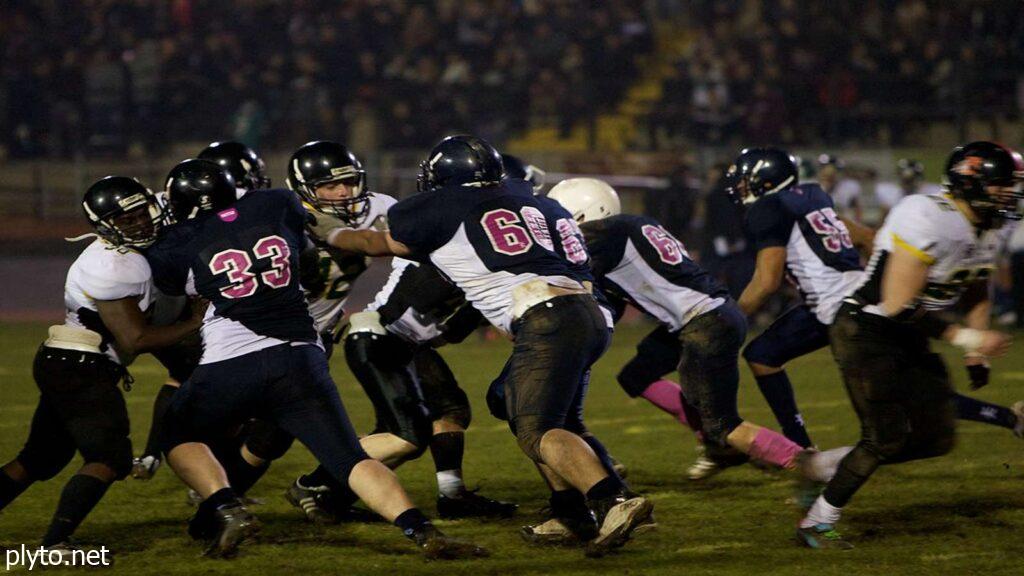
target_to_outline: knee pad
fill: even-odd
[[[343,488],[349,489],[349,476],[356,465],[365,460],[369,460],[371,458],[362,450],[354,453],[340,463],[337,479]]]
[[[419,449],[425,449],[432,434],[432,420],[410,366],[411,356],[409,346],[393,335],[380,335],[372,332],[360,331],[348,335],[345,341],[346,359],[351,370],[373,404],[377,419],[376,431],[391,433],[414,445]]]
[[[245,445],[249,452],[261,459],[269,462],[281,458],[290,448],[295,440],[291,435],[277,426],[267,421],[257,419],[247,423],[247,432],[245,440]]]
[[[17,457],[17,461],[21,463],[33,481],[44,481],[52,478],[61,472],[74,457],[75,448],[72,444],[65,446],[56,446],[41,450],[31,446],[26,446]]]
[[[883,463],[893,463],[900,462],[906,459],[906,450],[909,444],[910,438],[908,433],[904,432],[889,435],[884,438],[864,442],[865,449],[872,453]]]
[[[765,337],[765,333],[763,333],[748,343],[742,352],[742,356],[746,362],[772,367],[779,367],[772,346],[770,339]]]
[[[417,376],[424,399],[433,419],[444,419],[457,424],[464,429],[469,427],[472,415],[467,395],[459,386],[448,365],[434,348],[419,347],[415,352],[413,360]]]
[[[629,396],[634,398],[640,396],[651,384],[659,379],[661,375],[653,375],[643,364],[639,357],[633,359],[624,366],[617,376],[618,383]]]
[[[532,460],[539,463],[542,462],[540,447],[541,440],[546,432],[559,427],[558,425],[548,422],[540,415],[527,415],[517,417],[513,428],[515,432],[518,444],[524,453]]]
[[[637,346],[637,354],[623,368],[617,377],[619,383],[629,396],[636,397],[642,394],[650,384],[658,380],[677,369],[681,353],[680,343],[677,334],[670,332],[665,326],[659,326],[642,340]]]
[[[103,464],[109,467],[115,474],[115,480],[125,479],[131,471],[133,464],[133,455],[130,440],[125,437],[108,439],[93,446],[80,447],[85,462]]]
[[[508,410],[507,411],[505,392],[505,382],[510,364],[506,363],[500,375],[490,383],[486,396],[486,403],[491,414],[496,418],[503,421],[509,421]]]
[[[472,411],[465,391],[458,387],[454,389],[446,392],[444,401],[440,404],[443,406],[435,411],[431,397],[426,399],[428,407],[431,411],[431,415],[435,420],[442,419],[452,422],[464,429],[468,429],[472,420]]]

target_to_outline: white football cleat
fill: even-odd
[[[724,469],[721,466],[709,458],[703,445],[697,447],[698,456],[692,465],[687,469],[687,477],[692,481],[702,481],[718,474]]]

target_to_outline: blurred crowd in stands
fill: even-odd
[[[676,62],[676,75],[665,83],[663,99],[649,120],[662,142],[680,136],[706,143],[825,142],[831,144],[901,144],[908,131],[929,121],[1018,115],[1024,108],[1024,2],[1005,0],[955,2],[935,0],[695,0],[686,3],[687,17],[695,37],[685,55]]]
[[[471,130],[499,141],[535,117],[566,127],[615,103],[637,73],[636,57],[653,49],[652,21],[642,3],[629,0],[289,0],[3,0],[0,13],[0,143],[10,156],[69,155],[84,145],[91,152],[137,150],[180,139],[205,140],[232,137],[260,147],[286,146],[331,133],[358,138],[363,149],[425,147],[450,130]]]
[[[472,130],[499,142],[533,123],[569,128],[613,107],[640,72],[641,56],[654,51],[654,22],[661,20],[688,46],[647,119],[654,147],[668,148],[683,141],[714,145],[759,142],[899,145],[915,128],[933,121],[1015,117],[1024,107],[1024,1],[1001,0],[955,2],[934,0],[344,0],[6,0],[0,3],[0,152],[16,157],[148,149],[176,139],[205,140],[229,136],[266,148],[328,134],[342,134],[368,148],[421,148],[451,130]]]

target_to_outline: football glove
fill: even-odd
[[[986,359],[980,362],[972,363],[967,365],[967,370],[970,383],[971,390],[977,390],[987,385],[990,379],[990,366]]]

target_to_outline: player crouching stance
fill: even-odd
[[[654,505],[644,497],[628,495],[620,479],[609,474],[587,442],[565,427],[584,373],[605,349],[608,337],[606,321],[582,276],[555,248],[555,243],[573,248],[574,257],[585,263],[586,251],[571,220],[552,213],[550,204],[538,201],[529,183],[516,179],[503,181],[504,172],[498,152],[488,143],[473,136],[452,136],[439,143],[421,165],[420,193],[399,202],[389,210],[389,232],[317,229],[317,235],[339,249],[374,255],[396,255],[432,263],[464,292],[466,297],[495,327],[513,336],[514,344],[506,382],[506,399],[509,418],[522,451],[537,463],[546,465],[559,480],[585,494],[601,528],[588,545],[588,555],[600,555],[626,542],[633,531],[649,517]]]
[[[874,251],[863,281],[845,300],[830,329],[831,345],[849,395],[861,422],[861,441],[839,464],[838,469],[799,525],[797,538],[811,548],[851,548],[834,529],[843,508],[880,465],[945,455],[954,445],[955,415],[951,382],[942,358],[930,350],[928,338],[942,338],[966,350],[968,364],[987,371],[986,358],[1006,353],[1010,337],[988,329],[987,305],[983,302],[966,315],[966,326],[956,325],[936,314],[957,304],[964,294],[986,284],[998,248],[998,228],[1008,219],[1017,219],[1024,165],[1018,153],[991,142],[975,142],[954,150],[946,166],[948,194],[907,196],[891,211],[875,238]]]
[[[41,393],[27,442],[17,458],[0,468],[0,510],[9,504],[33,482],[54,478],[71,460],[77,450],[83,456],[84,464],[67,482],[42,545],[65,554],[73,553],[69,538],[116,480],[122,479],[131,471],[132,459],[128,413],[117,383],[123,380],[127,389],[132,380],[126,369],[137,354],[171,346],[199,328],[204,304],[193,308],[189,320],[160,327],[148,325],[147,315],[160,295],[153,289],[151,271],[141,251],[153,243],[165,221],[164,206],[152,192],[132,178],[111,176],[94,183],[85,193],[82,207],[98,238],[88,246],[69,269],[65,286],[66,319],[63,325],[50,327],[49,337],[36,353],[32,373]]]
[[[302,442],[342,485],[348,485],[371,509],[396,525],[433,559],[484,555],[484,549],[447,538],[414,506],[393,473],[362,450],[328,371],[326,357],[299,285],[298,255],[305,245],[305,211],[291,191],[265,190],[238,198],[233,178],[216,164],[205,160],[187,160],[174,168],[167,179],[168,198],[178,224],[168,228],[147,254],[156,284],[165,294],[198,294],[212,302],[202,327],[204,351],[198,367],[175,395],[167,412],[164,433],[168,464],[193,489],[204,498],[197,516],[213,511],[219,526],[207,555],[229,558],[260,530],[258,520],[246,510],[208,446],[211,438],[233,430],[251,416],[267,420]]]

